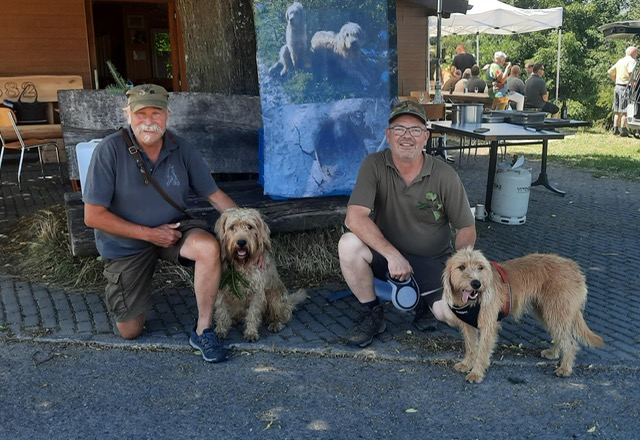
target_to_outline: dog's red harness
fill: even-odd
[[[506,303],[504,309],[500,314],[499,319],[504,319],[509,315],[511,306],[512,298],[512,293],[511,286],[506,275],[504,271],[496,262],[492,261],[491,264],[499,273],[502,279],[503,283],[507,284],[508,288],[508,294],[506,298]]]
[[[478,326],[478,318],[480,307],[476,304],[468,304],[463,307],[456,307],[450,306],[450,308],[455,315],[461,320],[470,325],[477,328]],[[500,275],[503,283],[507,284],[508,288],[508,292],[504,309],[498,315],[497,320],[499,321],[505,318],[509,315],[511,306],[512,296],[511,286],[503,269],[495,262],[491,262],[491,265],[496,268]]]

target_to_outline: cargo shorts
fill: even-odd
[[[125,322],[133,319],[137,316],[146,312],[149,306],[152,292],[152,279],[158,259],[169,261],[175,261],[187,266],[193,265],[192,261],[180,257],[180,250],[189,235],[197,229],[189,229],[188,231],[184,231],[182,237],[174,246],[167,248],[152,246],[137,254],[116,259],[105,259],[103,274],[108,282],[105,291],[105,301],[107,309],[114,317],[117,322]]]

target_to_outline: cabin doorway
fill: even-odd
[[[135,85],[150,83],[162,85],[169,91],[178,91],[187,90],[184,81],[184,60],[175,5],[175,0],[138,1],[86,0],[90,9],[88,14],[90,18],[89,29],[93,42],[90,46],[94,87],[101,89],[116,83],[111,67],[125,80]]]

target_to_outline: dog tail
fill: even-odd
[[[296,291],[287,295],[288,300],[291,305],[293,309],[306,300],[308,297],[307,291],[304,289],[300,289]]]
[[[584,320],[582,313],[578,313],[576,319],[574,326],[574,333],[577,339],[578,339],[588,346],[591,347],[600,347],[604,346],[604,341],[600,336],[596,334],[589,328]]]

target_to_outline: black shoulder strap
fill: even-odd
[[[138,167],[145,177],[147,181],[151,183],[154,188],[166,201],[176,209],[191,219],[192,216],[188,212],[177,204],[162,188],[156,181],[148,170],[140,153],[136,146],[134,144],[127,130],[123,126],[119,130],[125,140],[129,152],[134,158]]]

